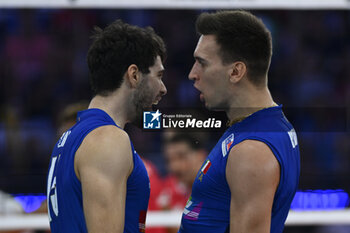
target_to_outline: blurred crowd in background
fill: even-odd
[[[169,91],[157,107],[186,108],[203,108],[197,92],[187,77],[194,61],[193,54],[198,38],[194,25],[196,18],[201,11],[197,10],[56,10],[38,10],[0,9],[0,190],[13,194],[27,193],[36,194],[46,192],[46,175],[52,148],[61,133],[63,110],[72,103],[83,102],[87,103],[91,97],[86,60],[87,51],[91,41],[89,38],[94,25],[102,27],[117,19],[141,26],[152,26],[165,41],[168,49],[168,57],[165,63],[164,83]],[[287,118],[296,126],[301,152],[301,167],[300,190],[315,189],[342,189],[350,193],[350,68],[350,11],[316,11],[266,10],[252,12],[261,18],[270,30],[273,38],[273,56],[269,76],[269,86],[275,101],[282,104],[286,109]],[[161,187],[168,187],[167,191],[162,190],[158,192],[176,193],[174,186],[186,193],[188,188],[181,188],[181,172],[171,167],[171,158],[166,156],[172,153],[165,146],[169,140],[178,143],[173,135],[162,132],[146,132],[129,125],[126,129],[137,151],[147,162],[149,170],[155,174]],[[210,151],[220,137],[220,132],[209,132],[194,133],[194,140],[200,143],[200,147],[191,148],[191,138],[187,149],[194,149],[202,155]],[[169,196],[163,194],[158,203],[167,203]],[[309,227],[295,232],[313,232]]]

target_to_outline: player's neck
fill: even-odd
[[[89,109],[92,108],[97,108],[102,110],[106,112],[114,121],[120,128],[124,128],[126,123],[128,122],[127,109],[127,100],[123,94],[121,92],[123,91],[117,92],[115,92],[110,95],[106,96],[102,96],[98,95],[94,97],[91,101],[89,105]]]
[[[263,109],[271,107],[276,106],[275,102],[274,102],[270,93],[267,87],[262,88],[252,88],[248,90],[242,90],[241,93],[237,93],[232,99],[230,104],[230,108],[226,111],[229,121],[229,126],[243,120],[247,117],[256,112]]]

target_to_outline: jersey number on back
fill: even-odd
[[[56,216],[58,216],[58,205],[57,196],[56,179],[56,175],[54,178],[53,175],[55,168],[56,163],[59,158],[60,154],[59,156],[53,157],[52,158],[51,164],[49,172],[47,188],[47,198],[48,214],[50,222],[52,220],[50,212],[50,206],[51,206],[53,211]],[[52,189],[53,190],[54,190],[52,195],[50,195]]]

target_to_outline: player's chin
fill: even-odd
[[[143,111],[152,111],[153,109],[153,104],[149,101],[148,103],[144,103],[143,105],[143,109],[142,107]]]
[[[154,111],[155,110],[157,105],[158,105],[159,101],[155,101],[151,104],[148,104],[143,107],[144,111]]]
[[[227,110],[223,107],[218,106],[214,105],[205,104],[206,109],[210,110],[211,111],[225,111]]]
[[[205,108],[211,111],[219,111],[219,108],[218,107],[214,105],[209,103],[206,101],[205,104]]]
[[[209,110],[213,110],[213,106],[211,105],[206,101],[204,102],[205,108],[207,108]]]
[[[184,175],[182,173],[178,172],[174,172],[173,174],[176,178],[178,180],[182,182],[184,181]]]

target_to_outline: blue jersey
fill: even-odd
[[[280,165],[280,182],[274,198],[271,216],[271,233],[282,233],[285,221],[289,211],[291,203],[297,189],[299,179],[300,167],[300,159],[299,148],[295,131],[292,126],[285,117],[280,106],[259,110],[241,122],[237,123],[232,126],[225,132],[211,152],[198,173],[192,188],[192,193],[187,203],[182,216],[181,226],[179,232],[182,233],[222,233],[229,232],[230,216],[230,209],[231,193],[226,178],[226,166],[229,153],[233,147],[244,140],[258,140],[264,142],[272,151]]]
[[[69,130],[65,132],[57,143],[52,153],[48,177],[47,195],[48,205],[48,209],[51,231],[54,233],[87,233],[87,229],[83,209],[82,193],[81,184],[76,175],[74,169],[74,160],[75,154],[84,139],[92,130],[105,125],[113,125],[118,127],[110,116],[102,110],[96,109],[89,109],[78,113],[78,122]],[[142,161],[134,149],[131,142],[131,148],[133,159],[134,168],[127,181],[126,203],[125,210],[125,220],[124,231],[129,233],[144,232],[145,228],[145,221],[150,191],[148,174]]]

